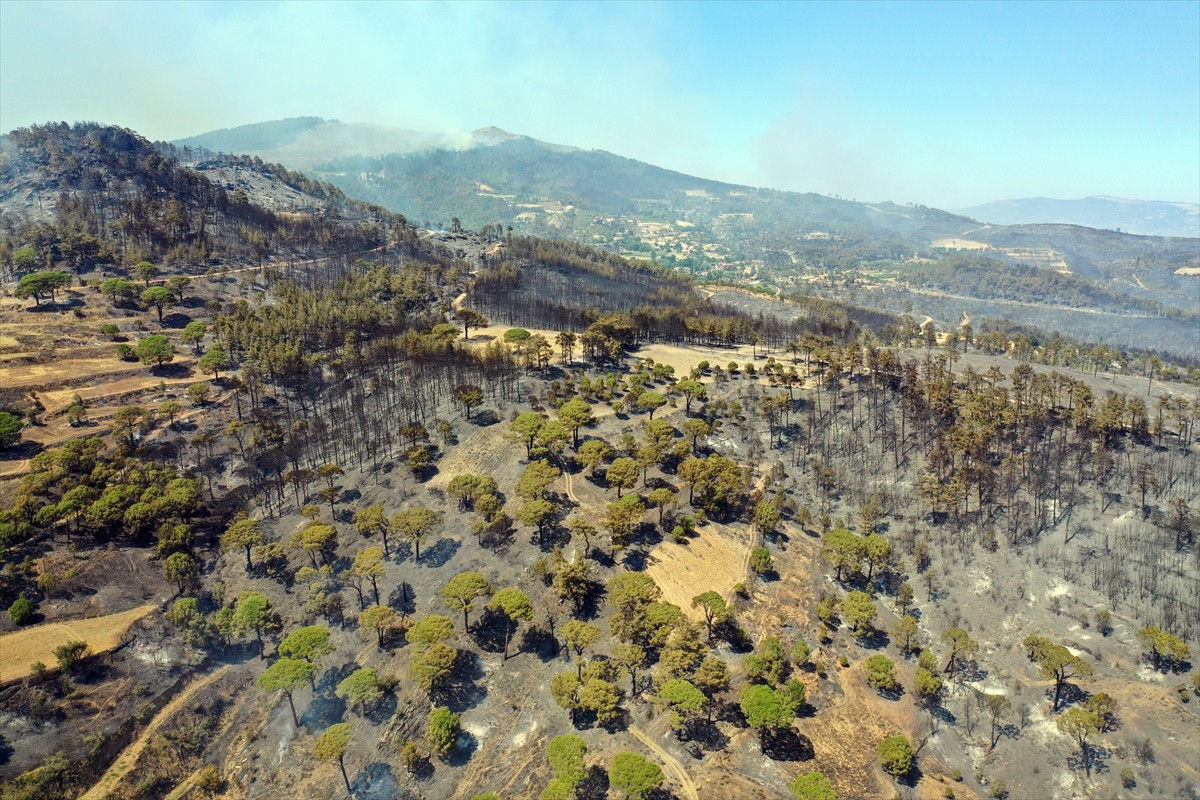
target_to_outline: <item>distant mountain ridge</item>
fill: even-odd
[[[1049,198],[1031,198],[1002,200],[962,209],[954,209],[956,213],[993,224],[1011,225],[1051,223],[1071,224],[1149,236],[1200,237],[1200,205],[1182,202],[1133,200],[1108,196],[1094,196],[1075,200],[1065,200]]]
[[[330,142],[359,130],[327,120],[282,121],[272,148],[251,151],[297,168],[306,157],[310,176],[332,183],[347,194],[403,214],[416,224],[435,229],[463,228],[571,240],[692,274],[707,282],[757,283],[787,293],[853,302],[894,313],[926,314],[952,326],[966,311],[977,320],[991,316],[1093,338],[1111,336],[1141,347],[1164,347],[1196,356],[1193,316],[1200,264],[1200,239],[1145,236],[1069,224],[989,225],[968,217],[915,204],[863,203],[816,194],[742,186],[683,174],[608,152],[552,144],[493,128],[480,129],[456,144],[380,154],[388,139],[357,139],[351,149],[323,162],[316,158],[330,148],[287,156],[285,147],[298,148],[319,133]],[[987,270],[1004,271],[1015,264],[1055,271],[1063,277],[1048,281],[999,281],[1005,292],[990,291]],[[225,139],[193,138],[222,149],[236,144],[225,132]],[[972,259],[969,273],[952,267],[962,258]],[[934,262],[948,266],[944,271],[923,268]],[[919,283],[908,279],[909,271],[922,273]],[[950,298],[965,286],[974,294]],[[270,133],[269,126],[242,133]]]
[[[372,157],[440,150],[454,151],[489,146],[530,138],[491,126],[468,133],[430,132],[364,123],[347,123],[315,117],[297,117],[216,130],[175,141],[174,145],[183,148],[201,148],[220,153],[233,153],[255,155],[270,163],[280,163],[295,169],[311,171],[321,163],[352,156]],[[569,146],[538,142],[542,147],[563,152],[577,150]]]

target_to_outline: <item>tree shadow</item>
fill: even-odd
[[[525,629],[518,645],[521,651],[535,654],[542,663],[547,663],[557,658],[559,650],[561,649],[559,641],[546,630],[540,627],[534,627],[530,626]]]
[[[432,568],[438,568],[444,566],[456,553],[462,544],[457,540],[447,537],[443,537],[432,546],[423,551],[421,559],[417,562]]]
[[[930,709],[931,716],[951,727],[957,723],[957,717],[946,707],[940,704]]]
[[[737,703],[724,701],[714,701],[713,706],[713,720],[729,723],[741,728],[746,727],[746,721],[744,715]]]
[[[982,668],[977,660],[973,659],[963,664],[959,671],[960,680],[964,682],[981,682],[986,680],[989,674],[988,670]]]
[[[923,773],[915,760],[908,773],[902,776],[896,778],[897,783],[913,789],[919,784],[923,777]]]
[[[4,735],[0,733],[0,766],[7,764],[10,760],[15,751]]]
[[[421,755],[413,764],[410,774],[412,779],[418,781],[427,781],[432,779],[435,774],[434,766],[428,757]]]
[[[706,751],[713,752],[721,752],[729,745],[730,739],[714,722],[703,718],[694,718],[687,723],[685,730],[685,735],[689,741]],[[693,754],[697,759],[703,756]]]
[[[609,552],[598,548],[594,544],[590,549],[590,558],[602,567],[607,569],[616,566],[616,561]]]
[[[462,767],[467,763],[479,748],[479,742],[470,731],[459,730],[458,738],[454,740],[454,747],[443,760],[452,767]]]
[[[877,650],[886,648],[890,643],[890,637],[886,631],[877,628],[873,628],[866,636],[856,637],[855,641],[864,648]]]
[[[741,653],[750,652],[753,648],[753,643],[745,629],[731,619],[715,623],[713,631],[714,640],[725,641],[734,652]]]
[[[195,372],[191,367],[185,364],[167,364],[154,367],[149,371],[156,376],[175,378],[185,378],[194,376]]]
[[[478,617],[471,633],[471,637],[478,647],[486,652],[499,653],[503,651],[505,636],[506,617],[486,607]]]
[[[1080,748],[1067,757],[1067,763],[1069,768],[1076,771],[1083,769],[1089,777],[1093,774],[1103,774],[1109,772],[1108,760],[1111,756],[1111,751],[1104,746],[1085,742]]]
[[[535,532],[532,540],[539,548],[542,552],[551,552],[557,547],[561,547],[565,548],[570,542],[571,536],[570,532],[557,523],[552,526],[543,534],[539,535]]]
[[[1076,684],[1068,682],[1064,684],[1059,697],[1059,706],[1058,710],[1062,711],[1071,706],[1085,702],[1090,695],[1088,692]],[[1053,703],[1055,694],[1054,686],[1050,685],[1044,693],[1044,698],[1051,703]]]
[[[648,565],[649,555],[648,551],[638,548],[630,548],[625,551],[623,559],[623,564],[628,570],[637,572],[644,571]]]
[[[436,700],[435,705],[444,705],[456,713],[461,713],[469,709],[477,707],[487,695],[487,689],[478,683],[484,676],[481,661],[477,655],[469,651],[459,650],[454,669],[450,676],[430,694]]]
[[[489,409],[481,409],[473,412],[470,422],[478,427],[487,427],[496,424],[500,422],[500,416],[495,410]]]
[[[402,581],[388,596],[386,600],[387,606],[404,615],[411,615],[416,612],[415,593],[411,585],[404,581]]]
[[[815,755],[813,744],[809,738],[789,727],[767,732],[762,738],[762,750],[763,754],[775,761],[785,761],[790,762],[811,760]]]
[[[191,315],[175,312],[177,313],[164,314],[161,327],[176,329],[183,329],[192,319]]]
[[[614,734],[620,731],[628,730],[631,720],[630,714],[627,708],[621,707],[614,718],[602,722],[596,721],[596,726],[610,734]]]
[[[342,721],[346,711],[346,703],[341,698],[317,694],[299,716],[301,726],[310,733],[319,734],[331,725]]]
[[[490,548],[494,554],[499,553],[501,549],[513,543],[515,539],[515,528],[510,524],[502,528],[494,525],[489,527],[481,541],[481,545]]]
[[[374,724],[380,725],[388,721],[396,711],[398,704],[395,694],[391,692],[385,692],[384,696],[376,702],[368,705],[361,715]]]
[[[596,581],[590,581],[589,590],[573,614],[574,618],[583,621],[592,620],[599,616],[604,603],[606,591],[602,584]]]
[[[331,667],[320,673],[316,681],[316,694],[331,694],[339,683],[355,671],[359,666],[353,663],[349,663],[336,667]]]
[[[76,308],[82,308],[84,305],[84,300],[73,297],[55,301],[44,301],[37,305],[25,308],[24,311],[28,313],[56,313]]]
[[[593,765],[587,769],[585,775],[576,788],[576,800],[607,800],[610,784],[607,771],[599,765]]]
[[[650,789],[645,796],[647,800],[678,800],[678,796],[668,789],[660,786]]]
[[[402,542],[398,543],[390,542],[391,560],[396,563],[402,563],[413,557],[413,548],[410,542]]]

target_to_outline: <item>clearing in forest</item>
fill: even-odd
[[[677,605],[696,620],[704,618],[700,612],[691,608],[692,598],[706,591],[716,591],[729,599],[736,584],[746,580],[748,554],[751,547],[751,537],[748,530],[739,534],[731,527],[710,522],[699,528],[696,535],[683,544],[668,540],[657,545],[650,553],[646,571],[662,589],[664,600]]]
[[[107,652],[120,644],[125,633],[132,624],[157,608],[156,604],[145,604],[122,612],[99,617],[43,624],[0,637],[0,685],[31,675],[30,665],[38,661],[52,668],[56,663],[55,648],[73,641],[88,642],[92,654]]]
[[[462,437],[459,444],[449,449],[445,457],[438,462],[438,473],[429,482],[434,485],[445,485],[456,475],[465,473],[495,475],[498,468],[508,460],[514,451],[511,450],[512,442],[507,438],[508,425],[504,423],[480,427]]]
[[[760,353],[762,349],[747,345],[733,348],[681,345],[655,343],[642,346],[635,351],[636,357],[653,359],[656,364],[665,364],[674,367],[676,378],[683,378],[694,369],[701,361],[708,361],[711,365],[724,367],[732,360],[740,363],[752,362],[756,348]]]

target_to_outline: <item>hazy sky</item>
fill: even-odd
[[[247,123],[305,115],[426,130],[465,131],[492,125],[552,142],[602,149],[703,177],[854,198],[960,207],[1002,198],[1104,195],[1200,203],[1200,2],[734,3],[515,3],[59,2],[0,0],[0,129],[54,120],[93,120],[127,126],[153,139],[172,139]]]

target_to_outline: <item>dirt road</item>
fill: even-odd
[[[651,750],[662,763],[666,773],[679,784],[682,797],[688,800],[699,800],[699,795],[693,782],[677,759],[663,748],[644,731],[635,725],[630,725],[628,731]]]
[[[124,776],[133,769],[151,736],[192,698],[199,692],[223,676],[230,667],[226,665],[195,681],[168,703],[153,719],[137,739],[128,746],[114,761],[113,765],[97,783],[87,792],[81,796],[79,800],[101,800],[113,790]]]

